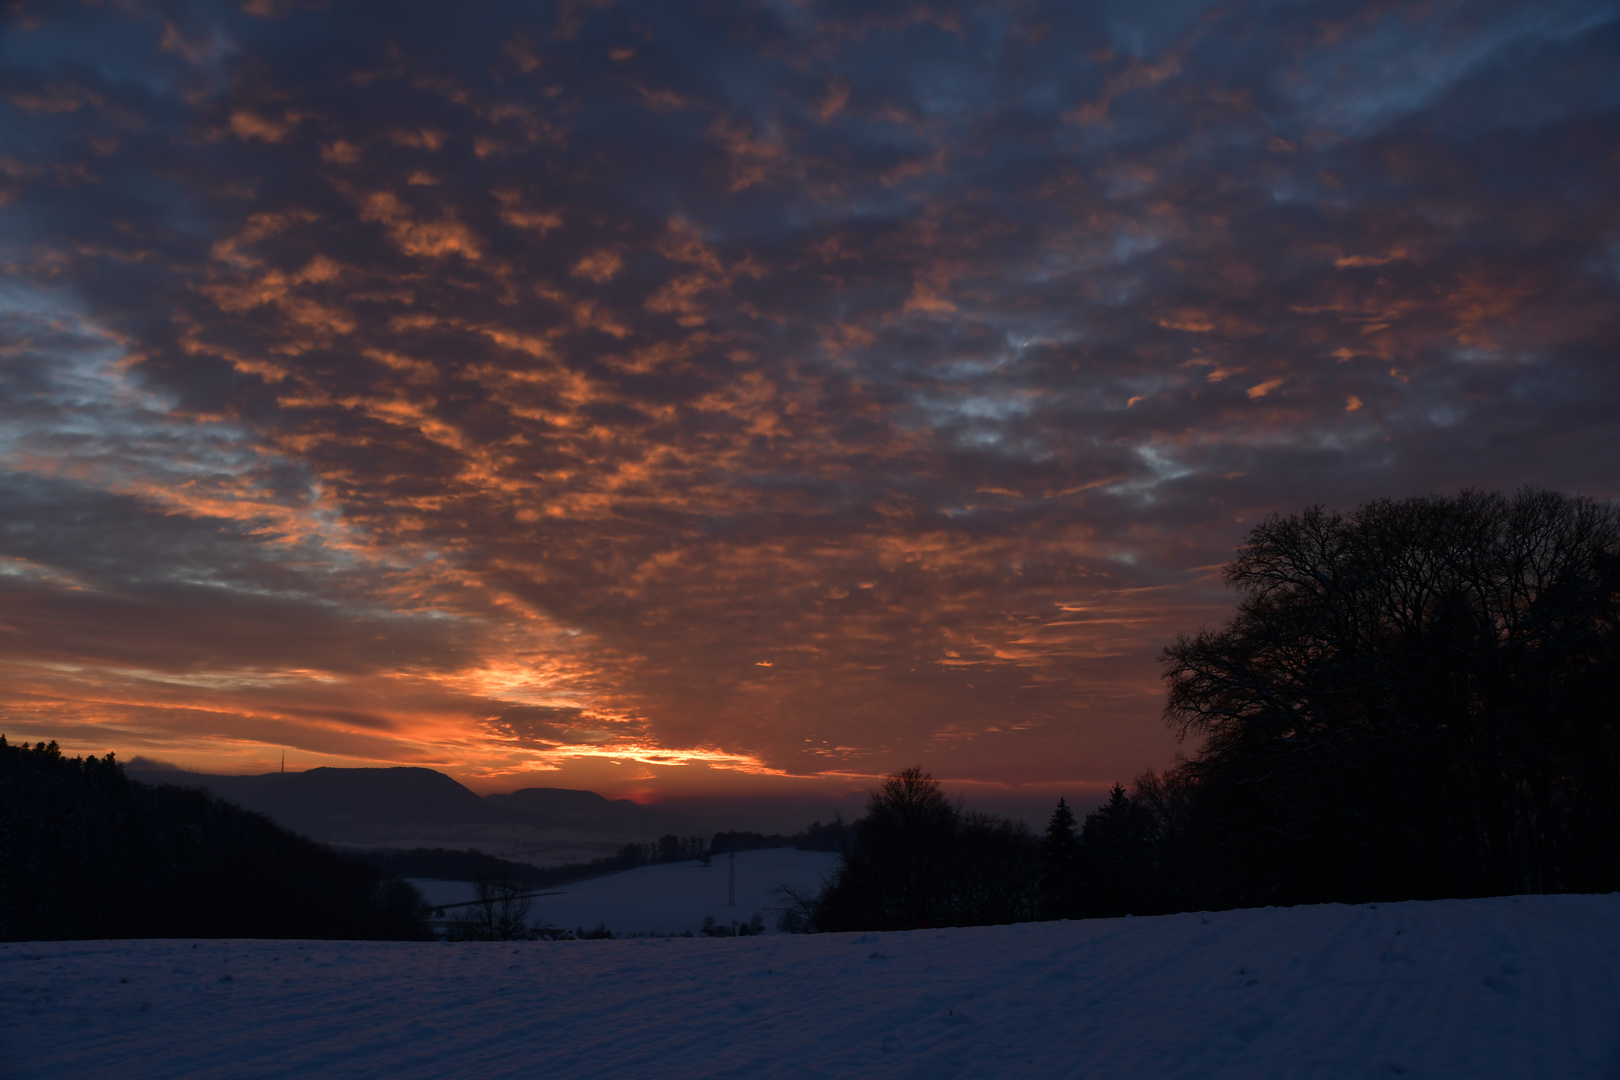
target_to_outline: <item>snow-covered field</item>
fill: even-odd
[[[885,934],[502,944],[128,941],[0,945],[0,1074],[8,1078],[147,1077],[926,1077],[1410,1077],[1616,1078],[1620,1073],[1620,895],[1309,907]]]
[[[717,856],[707,868],[697,861],[655,865],[558,887],[532,901],[530,923],[568,929],[606,927],[617,935],[653,933],[676,934],[700,931],[707,916],[726,926],[734,920],[745,925],[758,913],[768,929],[774,929],[777,908],[782,902],[776,891],[781,884],[816,892],[823,877],[830,875],[839,857],[832,853],[774,849],[737,853],[735,860],[735,907],[728,907],[728,855]],[[431,903],[444,905],[473,899],[471,883],[411,879]]]

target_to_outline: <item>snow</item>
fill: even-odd
[[[146,1077],[879,1077],[1504,1077],[1615,1078],[1620,1063],[1620,894],[1325,906],[881,934],[466,944],[245,941],[118,941],[0,945],[0,1074],[9,1078]]]
[[[736,907],[728,907],[728,855],[719,855],[706,867],[697,861],[654,865],[545,890],[561,894],[537,896],[532,902],[530,923],[568,929],[606,927],[616,934],[699,932],[707,916],[721,924],[746,923],[757,912],[769,930],[775,928],[776,910],[783,903],[776,891],[781,884],[813,892],[833,870],[839,858],[834,853],[771,849],[736,853]],[[471,883],[411,879],[432,904],[446,904],[474,899]]]

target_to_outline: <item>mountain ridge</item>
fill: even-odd
[[[529,788],[481,797],[445,773],[419,766],[368,768],[320,767],[302,771],[239,775],[194,773],[138,758],[125,766],[128,776],[141,782],[205,788],[221,798],[265,815],[287,828],[337,846],[355,848],[474,847],[507,857],[549,863],[606,854],[627,842],[645,843],[665,834],[693,835],[705,831],[699,823],[683,816],[646,808],[626,799],[611,800],[595,792],[560,788]]]

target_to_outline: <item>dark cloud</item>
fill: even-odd
[[[621,5],[397,6],[17,7],[0,42],[4,505],[13,725],[117,731],[171,757],[281,742],[336,757],[437,762],[486,774],[578,759],[691,760],[716,771],[865,774],[921,759],[963,781],[1107,781],[1166,760],[1153,657],[1165,639],[1226,612],[1216,570],[1257,518],[1304,504],[1531,482],[1605,496],[1614,494],[1620,162],[1620,15],[1612,4],[958,5]]]

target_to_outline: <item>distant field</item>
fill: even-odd
[[[707,868],[697,861],[648,866],[545,890],[562,894],[534,898],[530,922],[569,929],[605,926],[617,935],[630,934],[699,932],[707,916],[722,924],[747,923],[754,914],[761,914],[768,929],[775,930],[775,909],[781,902],[776,889],[784,883],[799,889],[813,889],[836,865],[836,854],[783,849],[741,852],[736,855],[736,906],[728,907],[728,856],[717,856]],[[432,903],[444,904],[473,899],[471,883],[411,879]]]
[[[466,944],[243,941],[128,941],[0,945],[0,1075],[12,1080],[285,1077],[738,1077],[1270,1078],[1542,1078],[1612,1080],[1620,1071],[1620,894],[1309,907],[882,934]]]

